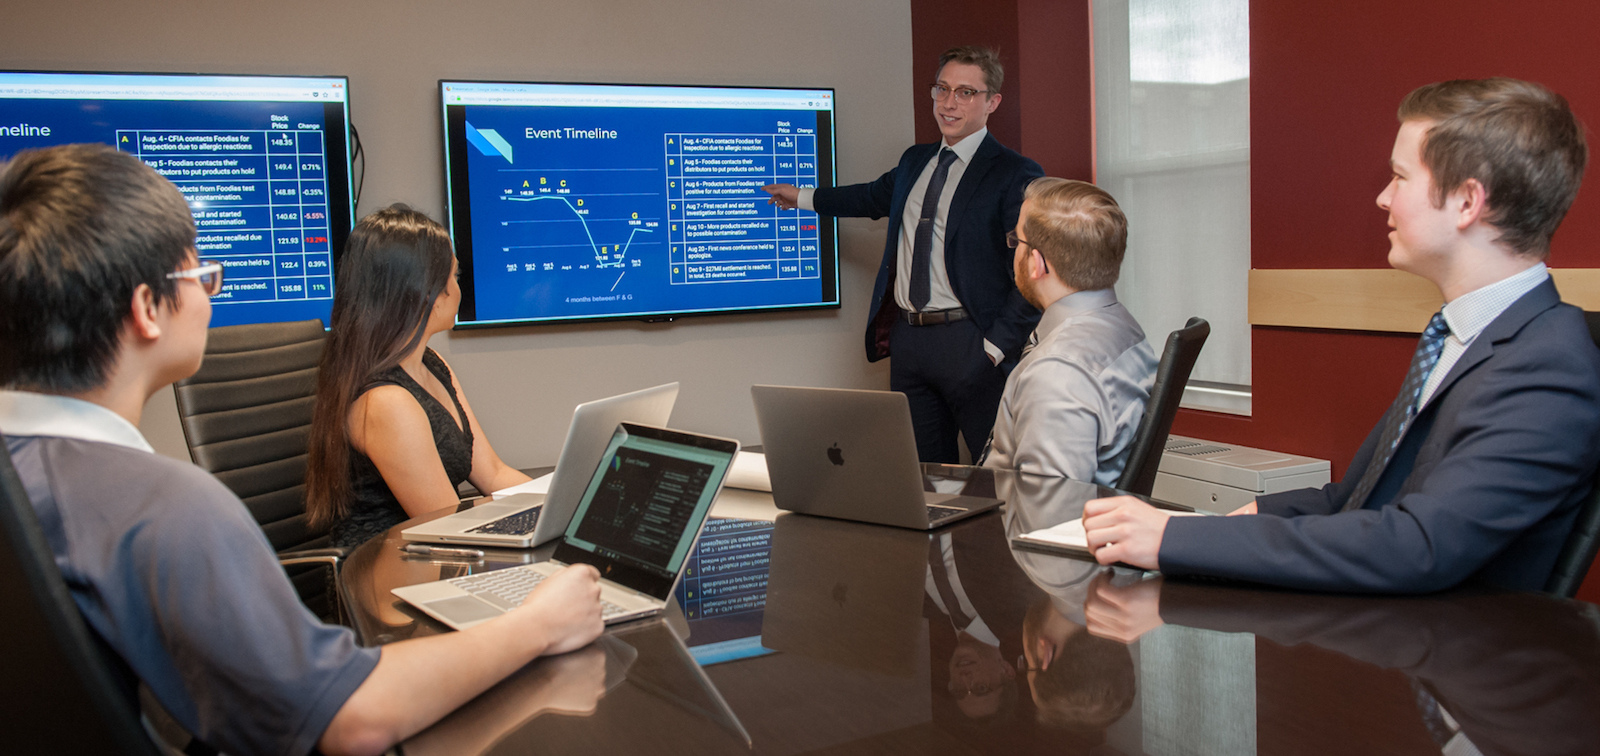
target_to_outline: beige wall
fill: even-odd
[[[406,201],[442,219],[444,202],[436,80],[444,78],[836,87],[837,91],[840,181],[867,181],[890,167],[912,139],[914,80],[908,0],[683,0],[656,3],[615,0],[422,2],[272,0],[129,2],[66,1],[13,3],[0,30],[0,67],[28,69],[349,75],[353,124],[361,131],[368,163],[360,214],[394,201]],[[456,369],[487,434],[505,460],[519,467],[554,463],[573,404],[674,379],[683,383],[672,425],[759,442],[747,387],[762,382],[886,388],[886,363],[865,364],[861,337],[870,288],[883,243],[883,222],[843,221],[841,227],[843,309],[762,317],[739,316],[688,319],[671,324],[632,323],[505,329],[443,334],[433,343]],[[159,450],[186,458],[169,390],[162,392],[148,406],[143,429]]]

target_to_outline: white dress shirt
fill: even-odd
[[[1522,272],[1462,295],[1443,306],[1442,313],[1450,329],[1439,358],[1425,383],[1418,404],[1418,410],[1426,406],[1438,387],[1464,352],[1487,325],[1500,316],[1509,306],[1550,277],[1546,264],[1540,262]]]
[[[947,169],[946,180],[939,198],[939,207],[934,219],[929,271],[930,298],[925,310],[942,310],[963,307],[954,293],[945,264],[944,246],[948,212],[954,195],[966,170],[988,133],[986,126],[952,145],[942,144],[929,160],[909,191],[901,220],[897,259],[897,271],[893,296],[901,310],[909,312],[916,311],[910,301],[911,268],[916,230],[922,215],[923,199],[938,163],[939,153],[949,148],[957,156]],[[799,188],[797,203],[798,208],[814,211],[813,188]],[[1004,356],[1002,351],[985,339],[982,345],[992,361],[998,363]]]

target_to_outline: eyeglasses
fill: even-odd
[[[1030,248],[1037,250],[1038,248],[1012,230],[1007,232],[1006,237],[1007,246],[1012,249],[1017,249],[1019,245],[1025,245]],[[1039,257],[1045,268],[1045,272],[1050,272],[1049,260],[1044,255],[1041,250]]]
[[[222,291],[223,275],[223,266],[220,262],[207,260],[199,260],[196,267],[168,273],[165,278],[172,280],[190,279],[198,282],[210,297],[215,297]]]
[[[936,83],[931,89],[931,97],[936,101],[942,100],[953,93],[957,102],[963,104],[970,102],[976,95],[990,93],[990,90],[977,90],[967,87],[961,87],[953,89]]]

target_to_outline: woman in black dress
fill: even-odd
[[[311,430],[307,480],[307,510],[313,527],[330,526],[334,545],[355,546],[407,519],[457,503],[457,485],[468,479],[481,491],[497,491],[529,479],[503,462],[490,446],[456,378],[444,360],[426,345],[430,337],[453,326],[461,295],[457,282],[458,267],[446,229],[425,215],[399,203],[363,218],[353,229],[341,260],[329,338],[318,375],[317,405]]]

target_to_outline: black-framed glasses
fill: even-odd
[[[936,83],[931,89],[931,97],[936,101],[942,100],[953,93],[957,102],[964,104],[969,102],[979,94],[988,94],[991,90],[977,90],[967,87],[950,88]]]
[[[196,267],[168,273],[165,278],[172,280],[190,279],[198,282],[210,297],[215,297],[222,291],[223,275],[223,266],[221,262],[201,259]]]
[[[1035,250],[1039,249],[1013,230],[1006,233],[1006,242],[1008,247],[1012,249],[1017,249],[1019,245],[1024,245]],[[1050,266],[1048,260],[1041,251],[1039,257],[1045,268],[1045,272],[1050,272]]]

